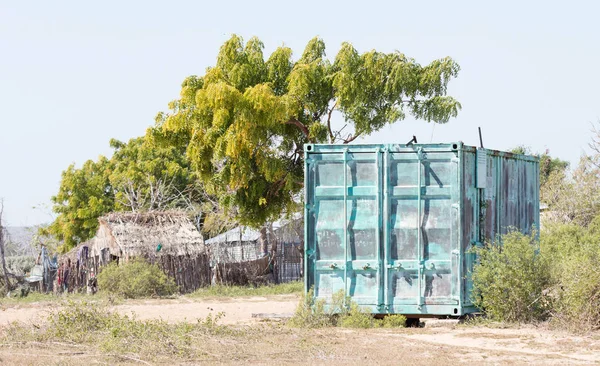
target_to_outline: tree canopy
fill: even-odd
[[[408,115],[430,122],[443,123],[456,116],[461,107],[460,103],[447,94],[447,83],[459,73],[459,65],[449,57],[436,60],[425,66],[399,52],[387,53],[372,51],[361,53],[348,43],[344,43],[332,62],[326,58],[324,42],[318,38],[311,39],[298,60],[293,61],[291,48],[283,46],[278,48],[266,59],[263,53],[263,43],[255,37],[244,43],[241,37],[234,35],[221,46],[215,66],[208,68],[203,76],[190,76],[182,83],[181,98],[170,103],[170,112],[158,114],[156,126],[148,130],[147,136],[152,141],[185,148],[188,159],[209,193],[217,197],[221,206],[227,208],[244,224],[259,225],[286,212],[294,212],[303,183],[303,143],[347,143],[404,119]],[[336,131],[332,126],[334,110],[345,120],[346,126]]]
[[[54,222],[42,230],[42,234],[50,234],[64,242],[59,249],[64,252],[95,235],[98,225],[98,218],[108,212],[120,211],[156,210],[180,207],[188,208],[201,202],[201,192],[197,185],[196,174],[191,170],[184,151],[174,146],[155,146],[144,137],[132,139],[126,143],[114,139],[109,142],[114,151],[113,156],[109,159],[100,155],[97,161],[87,160],[80,169],[73,164],[63,172],[58,193],[52,197],[53,211],[58,214]]]
[[[600,217],[600,130],[593,124],[591,141],[589,145],[591,152],[582,156],[577,166],[572,169],[558,169],[551,171],[541,188],[540,195],[541,200],[548,205],[550,213],[546,215],[546,222],[572,223],[584,227],[588,226]],[[540,160],[540,176],[542,176],[543,170],[542,160]]]

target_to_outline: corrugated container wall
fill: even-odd
[[[305,145],[305,291],[314,288],[314,296],[329,304],[333,294],[341,290],[363,308],[378,314],[403,314],[415,316],[458,316],[477,311],[470,298],[472,286],[470,275],[475,259],[472,248],[494,240],[512,227],[526,233],[539,226],[539,163],[536,157],[476,148],[459,143],[450,144],[376,145]]]

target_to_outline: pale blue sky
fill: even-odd
[[[247,39],[255,35],[265,43],[265,55],[282,44],[290,46],[298,57],[309,39],[318,35],[328,44],[328,56],[333,57],[343,41],[350,41],[358,50],[400,51],[424,64],[436,58],[451,56],[463,67],[459,77],[450,84],[449,93],[460,100],[464,107],[457,118],[442,126],[410,120],[398,123],[363,140],[369,142],[407,142],[414,133],[423,142],[442,142],[461,140],[468,144],[478,144],[477,126],[482,126],[486,148],[505,149],[524,144],[538,151],[549,149],[551,154],[575,163],[588,144],[590,124],[600,118],[600,7],[595,2],[455,1],[332,2],[322,1],[282,2],[239,1],[202,3],[198,1],[104,1],[95,3],[79,1],[0,1],[0,195],[5,201],[5,218],[10,225],[32,225],[51,220],[47,210],[31,209],[36,205],[50,205],[50,198],[58,189],[61,171],[74,162],[79,166],[86,160],[111,153],[108,142],[112,137],[124,140],[143,134],[158,111],[167,110],[167,103],[178,96],[181,81],[190,74],[202,74],[207,66],[213,65],[220,45],[234,32]]]

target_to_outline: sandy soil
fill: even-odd
[[[258,364],[274,363],[295,364],[323,364],[327,363],[348,364],[366,363],[381,364],[410,364],[445,365],[449,363],[518,364],[587,364],[600,363],[600,333],[577,336],[548,329],[544,327],[524,327],[503,329],[460,325],[456,320],[424,320],[425,328],[356,330],[352,329],[329,329],[313,330],[267,327],[262,330],[264,319],[256,318],[252,314],[291,314],[299,301],[295,295],[265,297],[252,297],[229,299],[190,299],[129,301],[113,307],[116,311],[126,314],[134,313],[140,319],[161,318],[168,321],[191,321],[221,312],[226,313],[221,323],[257,327],[256,335],[234,343],[221,339],[209,340],[207,357],[184,364],[227,364],[243,362]],[[133,360],[118,356],[99,355],[89,350],[74,350],[70,347],[29,344],[25,345],[0,344],[0,364],[71,364],[104,363],[139,364],[140,360]],[[45,304],[30,304],[25,306],[0,308],[0,327],[12,321],[38,322],[49,309]],[[178,363],[173,360],[156,360],[152,363]]]
[[[270,313],[289,315],[293,313],[300,299],[295,295],[279,295],[271,297],[248,297],[217,299],[192,299],[184,297],[173,300],[166,299],[160,300],[130,300],[111,308],[117,312],[128,315],[134,314],[137,319],[162,319],[169,322],[190,321],[195,321],[200,318],[205,318],[210,314],[215,315],[222,312],[225,316],[220,320],[220,324],[247,324],[257,322],[261,318],[253,318],[252,315]],[[46,317],[49,311],[57,307],[46,303],[33,303],[16,306],[0,307],[0,326],[16,321],[23,322],[38,322]]]
[[[253,313],[257,315],[268,313],[292,315],[300,299],[294,295],[281,295],[276,297],[248,297],[229,299],[213,299],[193,300],[185,298],[178,300],[167,302],[163,300],[149,300],[138,303],[125,304],[114,307],[115,310],[123,314],[134,314],[139,319],[162,319],[169,322],[194,321],[200,318],[204,318],[210,314],[215,315],[219,313],[224,313],[224,317],[220,319],[220,324],[247,324],[257,322],[260,318],[253,317]]]

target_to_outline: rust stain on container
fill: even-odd
[[[395,144],[369,145],[305,145],[305,289],[314,288],[314,296],[329,303],[333,294],[340,291],[364,308],[376,314],[398,313],[416,316],[457,316],[476,311],[470,299],[472,286],[470,272],[476,259],[471,248],[492,241],[512,227],[527,233],[539,224],[539,163],[536,157],[479,149],[458,143],[448,144],[399,145]]]

